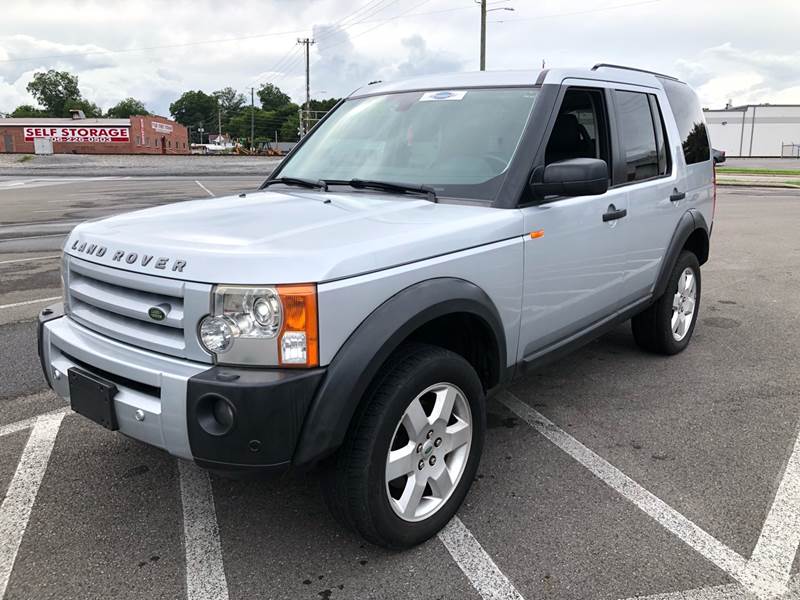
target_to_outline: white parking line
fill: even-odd
[[[751,558],[749,567],[757,572],[766,572],[783,583],[788,584],[790,573],[800,542],[800,435],[795,442],[792,453],[786,465],[783,476]]]
[[[214,197],[215,195],[199,181],[195,179],[195,183],[199,186],[211,196]]]
[[[33,261],[42,260],[48,260],[60,258],[60,255],[53,255],[49,256],[33,257],[30,258],[16,259],[0,261],[0,265],[16,263]]]
[[[3,305],[0,305],[0,310],[13,308],[26,305],[37,304],[62,299],[62,296],[58,296],[56,297],[52,297],[25,301]]]
[[[455,516],[444,529],[439,532],[438,536],[459,567],[469,580],[484,600],[524,600],[522,596],[502,572],[459,518]]]
[[[498,400],[550,441],[585,467],[593,474],[701,555],[744,585],[747,590],[760,598],[771,598],[786,593],[786,582],[775,578],[772,573],[759,568],[728,547],[640,485],[557,426],[540,413],[507,391],[497,395]]]
[[[63,411],[40,416],[36,420],[4,499],[0,508],[0,599],[4,596],[22,538],[25,532],[35,500],[49,460],[59,428],[64,416]]]
[[[64,407],[52,411],[18,421],[8,424],[0,426],[0,437],[1,437],[33,427],[36,422],[39,418],[55,416],[60,414],[64,414],[70,411],[70,407]]]
[[[739,584],[727,584],[674,592],[664,593],[645,596],[637,596],[626,600],[751,600],[756,597],[749,593]]]
[[[188,600],[228,600],[228,589],[224,571],[219,533],[211,485],[208,473],[188,461],[178,460],[183,515],[187,594]]]
[[[5,242],[17,241],[21,241],[35,239],[40,239],[56,237],[66,237],[69,233],[60,233],[58,234],[36,235],[32,236],[28,236],[9,238],[0,238],[0,243]]]

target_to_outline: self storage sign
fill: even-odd
[[[24,139],[29,142],[37,138],[51,138],[53,142],[89,143],[94,142],[130,142],[129,127],[79,127],[58,126],[54,127],[24,127]]]

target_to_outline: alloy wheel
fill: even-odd
[[[468,461],[473,431],[473,422],[470,406],[463,392],[451,383],[438,383],[426,389],[413,399],[406,409],[395,430],[386,459],[385,476],[385,487],[389,502],[396,515],[407,521],[420,521],[429,517],[445,505],[460,481]]]

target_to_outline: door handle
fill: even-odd
[[[602,215],[603,222],[613,221],[614,220],[624,218],[627,214],[627,209],[618,209],[612,204],[608,206],[608,207],[606,212]]]
[[[686,193],[684,192],[679,192],[676,187],[675,189],[674,187],[673,193],[669,196],[671,197],[669,198],[671,202],[676,202],[682,200],[686,197]]]

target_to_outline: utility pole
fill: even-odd
[[[486,37],[487,15],[488,12],[501,11],[508,11],[512,12],[516,9],[509,7],[502,7],[487,9],[487,0],[474,0],[476,4],[480,4],[481,18],[480,45],[480,71],[486,71]],[[511,0],[498,0],[501,2],[506,2]]]
[[[305,114],[304,123],[301,124],[304,136],[308,131],[310,104],[310,46],[316,42],[312,39],[306,38],[302,39],[298,38],[297,43],[305,46],[306,76],[306,91]]]
[[[486,40],[486,28],[487,6],[487,0],[480,0],[481,20],[480,45],[480,71],[485,71],[485,62]]]
[[[221,119],[221,104],[218,99],[217,101],[218,105],[218,138],[222,138]]]
[[[254,89],[255,88],[251,87],[251,135],[250,139],[251,149],[254,149],[255,145],[254,144]]]

